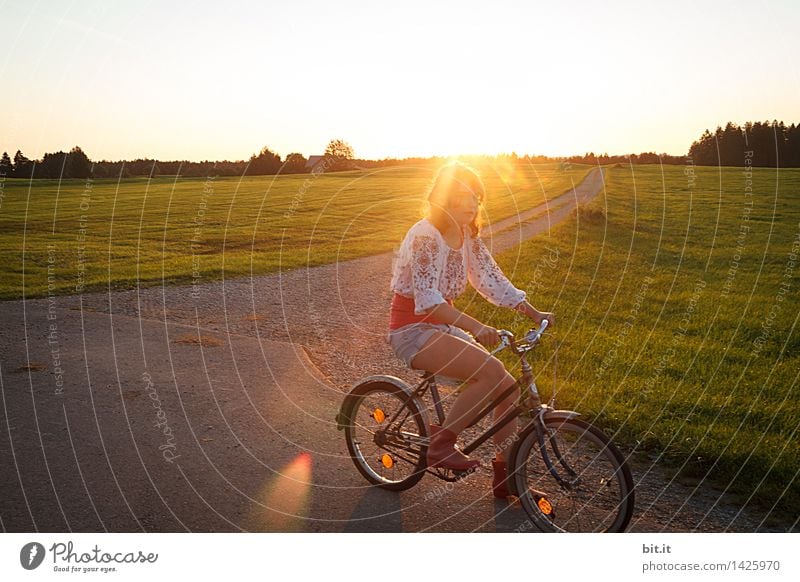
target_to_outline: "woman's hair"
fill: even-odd
[[[460,161],[453,161],[441,167],[436,176],[428,196],[428,203],[427,218],[441,231],[446,228],[448,221],[447,216],[450,196],[456,187],[467,188],[472,191],[478,201],[478,209],[475,217],[469,225],[470,230],[473,237],[478,236],[480,228],[481,208],[485,198],[485,189],[483,183],[476,171]]]

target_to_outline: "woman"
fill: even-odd
[[[410,367],[466,381],[467,386],[456,399],[442,427],[432,426],[427,458],[428,466],[463,471],[476,468],[480,464],[454,448],[458,435],[489,401],[499,396],[515,382],[499,360],[489,354],[483,346],[492,347],[499,342],[499,332],[453,307],[452,303],[465,289],[467,281],[492,304],[516,309],[539,324],[545,319],[554,324],[554,314],[537,310],[527,302],[525,292],[514,287],[503,274],[479,236],[480,207],[484,200],[485,189],[478,175],[466,165],[456,162],[444,166],[438,173],[428,198],[430,208],[427,216],[412,226],[405,237],[394,265],[391,286],[393,293],[388,340],[397,355]],[[497,453],[492,463],[494,472],[493,489],[495,497],[502,498],[508,496],[505,443],[513,442],[514,425],[510,423],[493,437]],[[498,419],[514,405],[516,395],[504,399],[494,411],[494,418]]]

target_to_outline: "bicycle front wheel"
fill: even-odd
[[[427,439],[426,423],[415,399],[394,384],[375,382],[358,386],[348,397],[350,403],[346,411],[345,436],[349,452],[359,472],[371,483],[390,490],[402,490],[412,487],[423,477],[426,469]]]
[[[623,456],[606,435],[598,429],[581,420],[552,418],[545,421],[544,432],[544,449],[561,481],[555,477],[545,464],[538,437],[535,423],[531,423],[521,434],[521,441],[514,459],[514,482],[521,504],[535,526],[545,532],[621,532],[625,530],[632,516],[634,504],[634,488],[631,473]]]

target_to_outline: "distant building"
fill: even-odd
[[[305,165],[305,169],[308,171],[312,171],[318,165],[324,161],[325,155],[310,155]]]
[[[310,155],[304,167],[305,171],[319,173],[331,171],[337,171],[355,169],[366,169],[357,165],[354,160],[344,159],[329,155]]]

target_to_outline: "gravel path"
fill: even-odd
[[[320,392],[319,398],[336,402],[336,392],[345,393],[351,384],[365,375],[384,373],[411,380],[416,377],[396,359],[384,339],[388,321],[389,288],[392,254],[388,253],[340,263],[233,280],[207,283],[196,287],[162,287],[58,298],[59,309],[129,317],[131,321],[191,326],[213,337],[267,340],[275,348],[269,353],[294,352],[314,376],[323,380],[331,390]],[[637,510],[632,527],[635,531],[787,531],[784,524],[763,524],[758,516],[743,512],[707,486],[691,488],[671,480],[666,471],[649,459],[633,456],[632,460],[637,487]],[[494,253],[510,248],[567,218],[579,203],[590,200],[604,189],[602,170],[596,168],[576,188],[538,207],[489,227],[485,232]],[[477,475],[436,501],[445,521],[430,527],[438,531],[468,531],[473,528],[488,531],[512,531],[516,525],[503,525],[503,509],[488,522],[471,524],[469,515],[460,522],[453,517],[487,491],[489,475]],[[410,525],[414,512],[410,510],[398,524],[385,520],[375,528],[424,529],[420,525]],[[396,498],[372,491],[366,493],[361,503],[394,504]],[[341,433],[325,431],[324,439],[342,439],[336,446],[344,447]],[[333,500],[319,512],[326,515],[333,513]],[[355,522],[354,531],[370,530],[366,525]],[[348,468],[347,479],[354,479],[355,467]],[[332,443],[320,443],[319,450],[331,449]],[[305,529],[341,530],[340,526]],[[418,523],[426,523],[427,513],[423,511]]]

